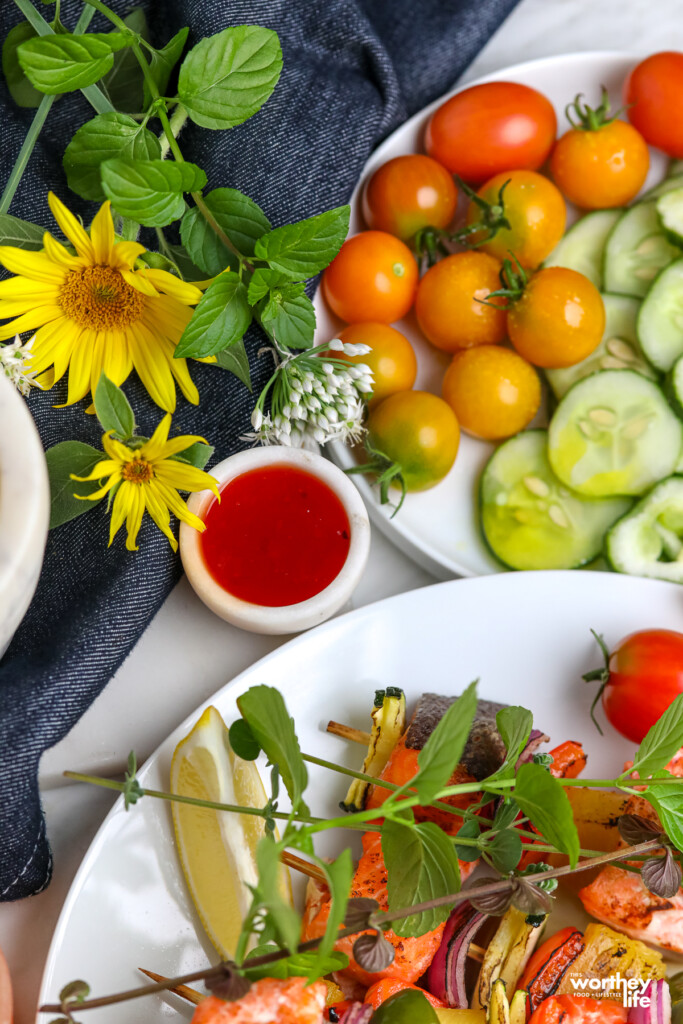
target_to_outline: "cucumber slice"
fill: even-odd
[[[669,171],[666,178],[650,189],[641,197],[639,201],[649,201],[664,195],[668,192],[683,187],[683,163],[680,161],[674,161],[670,166]]]
[[[580,381],[571,388],[560,402],[550,422],[548,434],[548,456],[553,470],[565,485],[587,496],[640,495],[656,482],[671,474],[678,461],[683,441],[681,425],[658,386],[640,374],[630,370],[604,370]]]
[[[656,208],[666,235],[676,245],[683,246],[683,187],[668,192],[656,200]]]
[[[643,374],[653,380],[657,380],[657,374],[642,356],[637,338],[636,323],[641,303],[638,299],[630,296],[602,293],[605,312],[605,329],[601,343],[595,351],[585,359],[571,367],[544,371],[545,375],[555,395],[559,399],[579,380],[603,369],[631,369]]]
[[[619,572],[683,583],[683,477],[674,476],[662,481],[634,506],[632,510],[616,523],[607,535],[606,548],[610,564]]]
[[[508,567],[519,570],[564,569],[578,567],[592,560],[601,551],[605,532],[631,505],[628,499],[584,499],[565,488],[552,471],[547,458],[547,435],[545,430],[531,430],[519,434],[502,444],[494,453],[485,467],[480,483],[480,505],[481,525],[485,538],[495,555]]]
[[[623,213],[608,236],[605,246],[603,262],[603,287],[605,291],[643,297],[659,271],[679,256],[681,252],[666,237],[658,215],[655,201],[638,203]]]
[[[683,419],[683,355],[674,364],[666,379],[664,386],[664,390],[672,407],[680,419]]]
[[[683,353],[683,259],[680,258],[661,271],[652,285],[640,309],[637,324],[638,337],[643,354],[656,368],[667,373],[676,361]]]
[[[623,213],[621,209],[598,210],[581,218],[569,229],[555,249],[544,262],[544,267],[560,266],[572,269],[583,274],[599,289],[601,288],[603,254],[607,237]]]
[[[667,179],[672,179],[677,177],[681,177],[681,184],[683,184],[683,160],[677,159],[672,159],[667,170]]]

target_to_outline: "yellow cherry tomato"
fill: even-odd
[[[364,231],[346,240],[335,258],[323,273],[322,291],[332,311],[342,320],[348,323],[375,321],[390,323],[402,319],[413,305],[418,276],[417,262],[411,251],[400,239],[382,231]]]
[[[511,250],[524,268],[535,268],[550,254],[562,238],[566,223],[566,205],[560,190],[547,178],[533,171],[516,170],[499,174],[492,178],[479,189],[478,195],[494,208],[498,205],[502,190],[503,214],[510,224],[510,228],[499,227],[492,239],[479,245],[479,249],[503,261]],[[473,199],[468,207],[467,218],[468,226],[482,220],[482,210]],[[474,234],[473,240],[477,240],[479,236]]]
[[[515,352],[496,346],[480,346],[456,354],[444,377],[442,392],[444,399],[454,411],[461,428],[468,433],[487,440],[498,440],[512,436],[527,427],[538,411],[541,399],[541,386],[538,374],[530,364]]]
[[[370,410],[367,423],[370,444],[400,467],[406,491],[421,491],[431,488],[445,477],[454,463],[459,445],[459,426],[455,415],[450,407],[443,399],[425,391],[404,391],[391,395]]]
[[[511,304],[507,316],[508,335],[517,352],[535,366],[546,368],[558,368],[571,366],[583,360],[595,350],[602,338],[605,325],[604,305],[599,292],[585,276],[573,270],[561,267],[549,267],[539,271],[525,284],[522,296]]]
[[[357,323],[346,327],[339,336],[343,343],[368,345],[371,351],[365,355],[347,356],[341,352],[332,353],[334,357],[369,366],[373,375],[374,384],[370,404],[373,405],[394,393],[409,390],[413,387],[417,372],[417,360],[411,344],[401,332],[391,326],[381,323]]]
[[[501,263],[487,253],[472,251],[455,254],[442,259],[423,276],[418,286],[415,307],[417,319],[422,332],[435,347],[452,353],[461,349],[482,344],[497,344],[505,338],[506,320],[504,300],[496,300],[496,307],[483,302],[491,292],[501,287],[500,276]]]

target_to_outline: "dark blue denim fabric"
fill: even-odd
[[[209,187],[232,185],[256,199],[275,225],[305,217],[347,201],[365,161],[376,144],[408,116],[451,86],[517,1],[510,0],[146,0],[153,41],[160,46],[183,25],[191,26],[190,44],[231,24],[256,23],[278,31],[284,54],[284,72],[273,97],[253,119],[229,132],[213,132],[189,124],[180,136],[183,152],[207,171]],[[179,562],[162,535],[148,522],[141,528],[139,553],[126,552],[122,535],[108,550],[108,520],[103,506],[51,533],[38,592],[0,667],[0,900],[13,900],[38,892],[48,884],[52,868],[36,780],[40,753],[64,737],[126,657],[181,574]],[[88,221],[96,209],[68,192],[60,158],[71,133],[95,113],[79,93],[55,102],[10,212],[48,227],[52,225],[45,196],[50,188]],[[200,390],[201,404],[197,409],[180,398],[172,432],[202,434],[215,445],[217,460],[243,447],[238,438],[247,429],[253,400],[236,378],[208,365],[193,364],[192,374]],[[65,438],[99,444],[99,429],[83,403],[66,409],[53,408],[66,394],[60,385],[50,393],[33,393],[28,400],[46,448]],[[0,185],[5,183],[34,112],[15,107],[1,82],[2,132]],[[125,385],[143,433],[150,433],[162,415],[133,378]],[[255,390],[263,386],[270,366],[256,354],[263,339],[252,329],[248,341]],[[0,39],[22,17],[10,0],[0,3]],[[78,0],[63,0],[62,21],[72,28],[83,7]],[[133,4],[113,0],[110,5],[123,15]],[[97,15],[90,29],[109,30]],[[35,4],[49,18],[51,8]]]

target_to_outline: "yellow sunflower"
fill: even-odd
[[[46,231],[41,252],[0,245],[0,263],[17,276],[0,283],[0,319],[16,318],[0,327],[0,342],[23,331],[35,331],[31,367],[43,387],[52,387],[69,369],[67,406],[95,391],[102,370],[119,386],[134,367],[152,399],[162,408],[172,413],[176,404],[175,378],[187,400],[197,405],[199,397],[184,359],[174,359],[173,352],[202,294],[198,288],[161,269],[133,269],[145,247],[134,241],[116,241],[109,200],[102,205],[88,231],[52,192],[48,203],[57,223],[76,251],[74,256]]]
[[[111,437],[111,431],[104,434],[102,442],[107,458],[103,458],[87,477],[70,476],[74,480],[82,482],[107,479],[102,487],[90,495],[74,495],[84,500],[98,500],[116,488],[111,509],[109,546],[125,521],[127,530],[127,550],[138,550],[136,539],[145,510],[168,539],[175,552],[179,546],[169,526],[171,513],[200,531],[205,530],[205,523],[191,512],[177,491],[193,492],[209,489],[218,497],[217,481],[211,475],[191,465],[172,458],[194,443],[205,439],[195,435],[186,435],[167,440],[172,417],[168,414],[162,420],[151,438],[138,448],[133,449]]]

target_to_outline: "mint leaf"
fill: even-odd
[[[25,21],[13,26],[7,34],[2,45],[2,69],[8,89],[13,100],[18,106],[26,108],[37,108],[42,100],[43,94],[33,86],[26,76],[19,62],[17,51],[18,47],[26,41],[37,37],[37,31]]]
[[[308,782],[307,770],[302,757],[292,718],[290,717],[283,698],[278,690],[264,685],[260,685],[251,688],[237,699],[238,709],[251,728],[271,764],[278,765],[281,776],[294,807],[305,808],[302,797]]]
[[[674,755],[683,745],[683,694],[679,694],[650,729],[644,738],[635,756],[633,765],[630,771],[637,771],[642,778],[646,778],[667,765]]]
[[[203,196],[207,206],[221,229],[243,256],[253,257],[256,240],[271,229],[271,225],[264,213],[255,202],[235,189],[218,188]],[[228,267],[236,268],[236,256],[220,239],[197,207],[187,210],[181,223],[181,237],[183,244],[196,264],[202,267],[207,275],[213,276],[220,273]]]
[[[291,952],[296,951],[300,939],[301,923],[299,914],[284,896],[282,882],[282,868],[279,857],[282,846],[266,836],[259,843],[256,850],[256,858],[258,874],[258,886],[254,898],[267,910],[266,923],[271,925],[282,945]]]
[[[104,431],[112,431],[122,441],[126,441],[135,433],[135,420],[132,408],[123,391],[107,377],[104,371],[102,371],[95,391],[94,400],[95,412]]]
[[[32,251],[43,249],[43,237],[45,233],[45,229],[38,225],[20,219],[8,214],[0,214],[0,244],[12,246]]]
[[[232,373],[240,379],[251,392],[252,389],[249,362],[244,342],[241,340],[234,344],[228,349],[216,353],[215,357],[217,366]]]
[[[171,457],[175,460],[188,463],[193,466],[203,470],[216,449],[212,446],[198,441]]]
[[[324,269],[336,256],[348,232],[350,211],[348,206],[342,206],[319,215],[273,230],[258,240],[255,247],[255,256],[269,263],[270,267],[292,277],[299,279],[311,277]]]
[[[252,981],[268,978],[284,979],[297,976],[306,977],[312,980],[346,968],[349,962],[348,957],[341,952],[333,951],[324,957],[317,956],[315,952],[299,952],[287,957],[259,967],[250,967],[250,960],[280,951],[277,946],[271,943],[258,946],[251,950],[242,966],[242,973]]]
[[[475,817],[465,821],[455,836],[455,846],[456,854],[459,860],[468,863],[478,860],[480,856],[480,851],[477,846],[463,845],[459,845],[457,841],[460,838],[474,839],[478,840],[481,833],[481,828],[479,823]]]
[[[247,289],[235,272],[227,271],[219,276],[206,290],[185,330],[175,351],[175,357],[203,358],[217,353],[238,343],[250,325],[252,313],[247,300]]]
[[[95,507],[98,501],[80,500],[74,497],[75,492],[85,495],[95,492],[101,485],[99,480],[85,483],[72,480],[70,475],[87,476],[104,457],[103,453],[89,445],[78,441],[64,441],[47,450],[46,455],[51,497],[50,529],[60,526]]]
[[[388,877],[387,882],[388,904],[390,911],[405,908],[459,891],[460,879],[458,863],[452,841],[435,823],[428,822],[410,826],[386,819],[382,827],[381,846]],[[392,929],[400,936],[418,936],[435,928],[449,917],[452,907],[441,906],[392,922]]]
[[[65,150],[63,164],[69,187],[83,198],[102,201],[105,197],[100,178],[100,165],[107,160],[123,159],[132,161],[159,159],[161,154],[159,141],[155,135],[126,114],[114,112],[97,115],[78,129]]]
[[[206,183],[206,175],[197,165],[188,162],[176,163],[155,159],[146,161],[134,160],[108,159],[101,166],[101,177],[103,192],[121,215],[129,217],[146,226],[163,226],[182,216],[185,206],[183,193],[201,189]]]
[[[528,817],[546,840],[568,855],[571,867],[575,867],[578,859],[580,846],[578,834],[570,802],[563,786],[542,766],[532,763],[521,766],[517,773],[514,794],[515,801],[524,815]]]
[[[189,51],[180,68],[178,87],[179,99],[195,123],[206,128],[226,129],[242,123],[255,114],[271,95],[279,78],[282,67],[282,54],[277,34],[269,29],[250,25],[244,25],[229,28],[202,40]]]
[[[515,766],[520,755],[528,742],[533,725],[533,716],[531,712],[521,706],[510,706],[501,709],[496,716],[496,725],[506,748],[506,755],[503,763],[491,778],[501,778],[514,775]]]
[[[497,833],[491,840],[486,842],[485,849],[492,861],[493,865],[500,874],[508,874],[518,867],[523,851],[521,838],[515,829],[506,829]]]
[[[681,786],[669,784],[659,785],[649,785],[642,794],[658,814],[661,824],[670,840],[679,851],[683,852],[683,799],[681,795]]]
[[[292,349],[304,349],[312,346],[316,324],[316,316],[312,302],[303,291],[303,285],[289,285],[272,292],[268,301],[260,315],[262,325],[268,334],[277,340],[280,345]]]
[[[52,95],[74,91],[95,83],[112,68],[114,52],[130,45],[130,38],[121,33],[112,32],[107,34],[90,33],[81,35],[63,34],[54,34],[28,39],[19,46],[17,52],[20,65],[33,86],[42,93]]]
[[[253,271],[248,287],[248,299],[251,305],[255,305],[268,294],[270,290],[277,288],[287,283],[289,279],[286,275],[268,268],[258,267]]]
[[[112,68],[100,82],[100,88],[108,97],[113,107],[127,113],[136,113],[143,110],[143,90],[144,76],[135,54],[130,47],[115,53]],[[134,8],[123,20],[128,28],[147,41],[149,36],[145,11],[141,8]]]
[[[477,707],[477,681],[474,681],[448,709],[436,726],[418,755],[418,773],[411,784],[416,788],[422,804],[427,805],[435,799],[436,795],[448,782],[464,751]]]
[[[189,27],[184,27],[177,32],[162,49],[155,49],[148,55],[150,70],[160,95],[164,95],[173,69],[180,58],[186,42],[189,31]],[[143,108],[147,108],[152,103],[152,97],[148,85],[144,82],[144,91]]]

